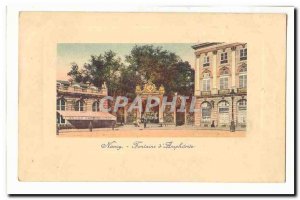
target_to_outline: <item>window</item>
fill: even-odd
[[[247,101],[246,99],[242,99],[237,102],[237,124],[243,126],[247,123]]]
[[[243,100],[238,101],[238,109],[241,110],[246,110],[247,105],[247,101],[245,99],[241,99]]]
[[[205,73],[204,76],[202,83],[203,89],[203,91],[210,91],[210,77],[209,73]]]
[[[203,79],[203,91],[210,91],[210,79],[209,78],[207,79]]]
[[[82,100],[80,100],[76,102],[75,105],[75,111],[84,111],[84,101]]]
[[[229,111],[229,103],[226,101],[224,100],[220,102],[219,105],[219,113],[228,113]]]
[[[228,77],[226,76],[224,77],[220,77],[220,88],[221,90],[226,89],[228,89]]]
[[[239,87],[242,88],[246,88],[247,86],[247,75],[245,74],[243,75],[239,75]]]
[[[204,59],[203,63],[203,67],[206,67],[210,65],[209,60],[209,56],[205,56]]]
[[[97,101],[93,103],[92,108],[93,113],[94,112],[98,112],[99,110],[99,102]]]
[[[201,107],[202,115],[202,119],[205,120],[209,120],[211,117],[211,105],[207,102],[203,102],[205,103],[202,103]]]
[[[239,80],[239,88],[246,88],[247,86],[247,67],[243,66],[245,67],[243,67],[240,69]]]
[[[240,50],[240,60],[246,60],[247,58],[247,48],[244,48]]]
[[[228,88],[229,72],[228,69],[225,68],[221,69],[220,74],[221,75],[220,78],[220,88],[221,90],[225,89],[229,89]]]
[[[221,64],[226,63],[228,62],[227,53],[228,52],[224,52],[222,53],[221,54]]]
[[[57,110],[66,110],[66,103],[64,99],[61,98],[57,100]]]

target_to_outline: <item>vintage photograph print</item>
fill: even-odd
[[[288,134],[286,134],[286,101],[287,37],[286,30],[288,17],[283,13],[209,13],[200,12],[22,12],[16,16],[19,20],[18,99],[18,170],[16,176],[20,182],[36,181],[41,182],[99,182],[96,188],[101,190],[107,182],[147,182],[189,182],[218,183],[282,183],[287,180],[286,171],[292,167],[287,165],[286,149]],[[127,190],[122,187],[111,187],[114,193],[119,188]],[[14,120],[9,120],[10,125],[14,125]]]
[[[64,137],[72,136],[113,137],[187,137],[210,136],[245,136],[247,127],[247,43],[239,42],[231,43],[219,41],[215,42],[181,43],[67,43],[57,43],[56,119],[56,135]]]

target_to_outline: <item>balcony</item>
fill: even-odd
[[[88,88],[83,88],[68,86],[70,87],[64,86],[58,86],[57,89],[59,92],[66,93],[70,93],[85,94],[102,95],[106,95],[103,90],[96,88],[98,89]]]
[[[221,95],[225,95],[230,93],[230,89],[220,89],[219,91],[218,89],[218,94]]]
[[[221,64],[225,64],[228,63],[228,60],[221,60],[220,62]]]
[[[247,56],[243,57],[240,57],[240,61],[247,60]]]
[[[205,63],[204,62],[203,67],[207,67],[210,66],[210,63]]]
[[[237,91],[238,94],[247,94],[247,88],[238,88]]]
[[[68,86],[62,86],[58,87],[59,89],[67,91],[68,90]]]
[[[201,96],[211,96],[211,91],[201,91]]]

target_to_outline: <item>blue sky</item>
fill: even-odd
[[[94,43],[58,43],[57,46],[57,79],[62,80],[68,80],[67,72],[70,70],[70,63],[74,62],[78,64],[79,67],[82,67],[85,62],[86,64],[89,60],[91,55],[97,55],[102,54],[106,51],[111,50],[115,52],[124,62],[125,55],[128,55],[134,45],[144,45],[140,43],[134,44],[136,43],[98,43],[100,44]],[[150,44],[157,46],[161,46],[165,49],[175,53],[183,59],[181,60],[188,61],[194,68],[194,51],[191,47],[194,43],[160,43],[154,44]]]

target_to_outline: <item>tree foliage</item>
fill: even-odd
[[[92,83],[97,87],[101,87],[104,82],[106,82],[110,96],[122,95],[133,98],[135,95],[135,89],[136,85],[141,85],[141,86],[150,80],[158,87],[161,85],[165,86],[166,94],[170,95],[176,92],[181,95],[192,95],[194,86],[194,71],[188,62],[182,60],[179,56],[172,52],[165,50],[161,47],[156,47],[152,45],[135,45],[129,55],[125,56],[125,65],[121,60],[114,52],[110,51],[105,52],[104,55],[92,56],[88,63],[85,64],[81,70],[76,63],[72,63],[71,69],[68,74],[74,81],[86,83],[88,81]]]

